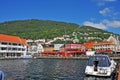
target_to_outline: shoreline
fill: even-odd
[[[82,57],[36,57],[36,59],[74,59],[83,60],[87,60],[89,57],[88,56],[84,57],[80,56]],[[109,57],[112,59],[116,60],[120,60],[120,57]]]
[[[86,60],[90,57],[38,57],[35,59],[61,59],[74,60]]]
[[[88,60],[89,56],[85,56],[73,57],[64,57],[50,56],[36,56],[38,57],[29,58],[32,59],[61,59],[74,60]],[[12,60],[21,59],[23,58],[0,58],[0,60]],[[115,56],[111,56],[110,58],[116,60],[120,60],[120,56],[116,57],[118,56],[113,57]]]

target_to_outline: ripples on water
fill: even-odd
[[[53,59],[33,59],[29,60],[0,60],[0,70],[3,70],[5,73],[5,80],[112,80],[108,78],[103,78],[89,77],[85,77],[85,73],[84,73],[87,62],[87,60],[69,60]]]

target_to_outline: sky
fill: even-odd
[[[101,29],[118,34],[120,34],[120,0],[0,0],[0,23],[8,21],[21,20],[35,19],[44,20],[49,20],[65,22],[72,23],[77,23],[75,24],[90,26]]]

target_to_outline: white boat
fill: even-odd
[[[32,55],[25,55],[20,58],[23,60],[27,60],[32,59]]]
[[[24,53],[21,57],[22,60],[27,60],[32,59],[32,54],[30,53]]]
[[[86,67],[85,72],[86,75],[99,76],[107,76],[105,77],[109,76],[108,77],[112,75],[112,74],[115,70],[116,66],[116,62],[114,60],[110,60],[109,56],[105,55],[96,55],[94,56],[90,56],[88,62],[88,63]]]
[[[2,71],[0,71],[0,80],[4,80],[4,72]]]

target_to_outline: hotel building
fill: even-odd
[[[26,54],[27,50],[27,43],[25,39],[21,39],[20,37],[16,36],[7,35],[3,34],[0,34],[0,58],[19,58]]]
[[[96,42],[98,43],[94,44],[94,48],[96,51],[97,52],[106,52],[107,53],[118,52],[120,48],[120,46],[119,42],[120,44],[119,40],[112,36],[110,36],[106,41],[102,42]]]

